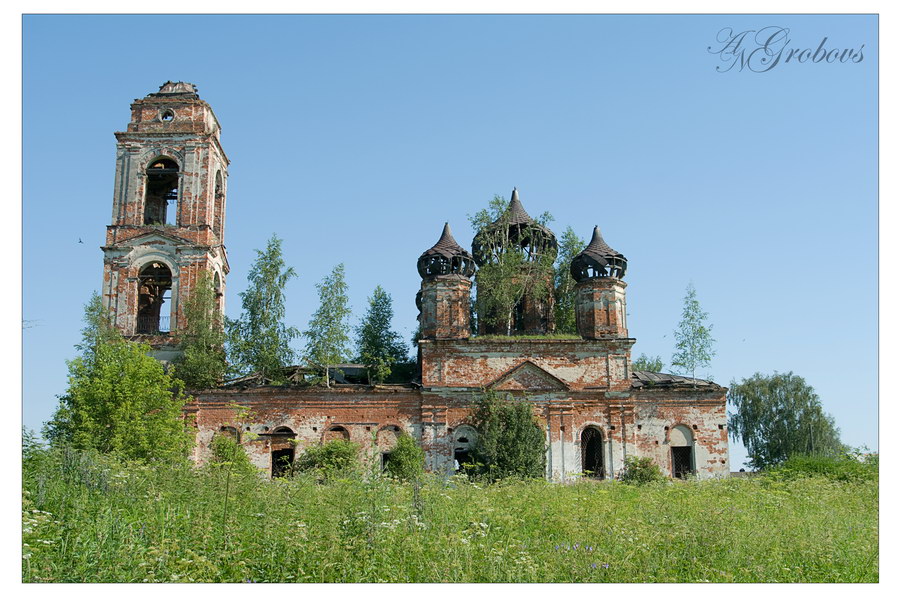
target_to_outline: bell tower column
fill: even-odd
[[[112,216],[104,247],[104,273],[102,297],[115,325],[125,336],[149,342],[163,360],[174,358],[178,331],[184,328],[183,305],[202,272],[208,272],[220,296],[224,296],[225,278],[229,270],[224,244],[225,201],[228,160],[220,144],[220,126],[210,106],[198,96],[196,85],[182,82],[166,82],[159,90],[131,104],[131,118],[126,131],[116,133],[117,153]],[[218,309],[225,309],[221,300]]]

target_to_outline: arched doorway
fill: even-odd
[[[671,450],[672,476],[676,478],[684,478],[688,475],[694,473],[695,469],[694,463],[693,438],[692,432],[687,426],[679,425],[671,428],[669,442]]]
[[[581,437],[582,473],[587,477],[602,479],[604,478],[603,442],[602,433],[597,428],[589,427],[583,430]]]
[[[396,447],[400,430],[399,426],[393,425],[389,425],[380,429],[376,434],[376,447],[381,459],[381,468],[383,472],[386,469],[389,462],[391,460],[393,451]]]
[[[460,425],[452,432],[453,446],[454,470],[458,465],[459,471],[465,471],[464,465],[474,463],[474,458],[473,453],[477,437],[477,432],[472,426],[466,425]]]
[[[281,426],[275,429],[270,435],[271,457],[271,474],[273,478],[285,476],[290,473],[294,459],[295,450],[293,441],[297,436],[290,428]]]

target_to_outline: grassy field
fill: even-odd
[[[638,487],[615,482],[583,482],[567,485],[520,481],[483,486],[461,479],[429,479],[416,487],[384,479],[349,478],[322,484],[306,477],[269,481],[228,474],[227,470],[123,465],[113,460],[70,451],[33,451],[27,453],[24,463],[22,579],[27,582],[767,582],[878,582],[878,478],[839,482],[824,476],[792,479],[774,476],[701,482],[680,482]]]

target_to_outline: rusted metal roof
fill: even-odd
[[[525,224],[534,222],[528,213],[527,213],[519,199],[517,188],[513,188],[509,209],[509,224],[512,225]],[[498,224],[499,219],[493,223]]]
[[[632,371],[631,382],[632,388],[651,387],[672,387],[695,388],[718,389],[725,388],[711,381],[680,376],[672,374],[643,371]]]
[[[602,237],[599,227],[595,225],[591,241],[572,261],[570,268],[571,275],[578,282],[589,278],[606,277],[623,278],[627,267],[627,260],[624,255],[611,248]]]
[[[175,96],[193,99],[199,99],[196,85],[186,82],[179,81],[177,82],[168,81],[160,86],[159,92],[148,94],[147,98],[164,97],[175,97]]]
[[[441,236],[435,245],[424,252],[417,261],[417,269],[422,278],[429,278],[452,275],[471,277],[475,271],[475,262],[471,254],[459,245],[453,237],[448,223],[445,223]]]
[[[473,240],[472,251],[476,264],[482,265],[490,260],[490,254],[496,249],[490,241],[485,240],[490,234],[504,226],[508,228],[506,235],[512,245],[519,244],[523,249],[527,249],[531,259],[535,259],[539,256],[548,255],[555,259],[558,251],[558,245],[554,232],[533,220],[527,212],[519,199],[517,188],[513,188],[510,203],[507,211],[499,218],[483,229],[477,232]]]
[[[440,255],[449,258],[460,255],[465,257],[472,258],[471,254],[458,244],[454,238],[448,223],[445,224],[440,238],[434,246],[424,252],[422,256]]]

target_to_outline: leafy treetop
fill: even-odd
[[[585,245],[585,241],[576,234],[570,225],[561,236],[559,244],[559,252],[556,260],[554,277],[555,291],[555,314],[556,332],[563,334],[577,334],[575,314],[575,286],[576,282],[571,275],[571,263],[574,257],[580,253]]]
[[[350,356],[349,319],[351,313],[347,291],[344,264],[339,264],[316,286],[320,302],[319,307],[312,317],[304,334],[307,340],[306,357],[314,365],[325,368],[325,381],[329,385],[328,370],[331,365],[346,362]]]
[[[369,299],[369,307],[361,324],[356,328],[357,338],[357,348],[360,362],[367,366],[369,373],[370,381],[381,382],[390,375],[392,364],[404,361],[408,358],[404,343],[401,338],[391,327],[393,315],[392,298],[379,284]]]
[[[180,333],[182,354],[175,362],[175,375],[184,382],[187,388],[199,389],[212,387],[220,383],[224,377],[227,366],[224,348],[225,340],[222,315],[218,305],[217,292],[212,275],[207,271],[201,271],[190,294],[185,303],[184,310],[186,325]]]
[[[831,455],[842,452],[845,448],[840,441],[839,429],[835,425],[834,419],[823,411],[819,398],[812,387],[801,377],[791,373],[781,374],[777,373],[767,376],[757,373],[739,383],[732,380],[728,394],[728,402],[736,411],[729,416],[729,431],[733,439],[741,441],[748,450],[749,464],[755,468],[772,467],[795,455],[812,454]]]
[[[296,354],[289,343],[300,334],[296,328],[285,326],[285,288],[288,281],[296,276],[294,269],[286,266],[282,256],[282,240],[273,235],[264,251],[257,250],[257,257],[248,276],[249,288],[240,294],[243,311],[238,320],[226,320],[229,355],[234,373],[243,375],[256,372],[265,378],[283,382],[283,369],[294,361]]]
[[[674,369],[695,378],[696,369],[700,367],[709,367],[711,360],[715,353],[712,347],[715,342],[711,335],[712,325],[707,324],[708,314],[701,309],[693,284],[688,284],[686,292],[681,320],[674,333],[675,343],[675,351],[672,357],[672,365]]]

